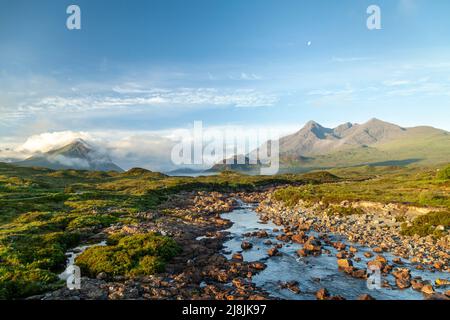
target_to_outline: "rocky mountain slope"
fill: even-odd
[[[42,167],[56,170],[67,169],[71,169],[97,171],[115,171],[122,172],[123,170],[115,164],[112,161],[106,153],[98,150],[92,145],[81,139],[78,139],[68,145],[58,149],[52,150],[48,152],[35,155],[25,160],[13,163],[19,166],[34,167]]]
[[[444,130],[426,126],[406,128],[377,119],[372,119],[362,124],[345,123],[334,128],[327,128],[314,121],[310,121],[299,131],[291,135],[283,137],[279,140],[280,162],[282,168],[292,171],[341,166],[368,165],[405,165],[418,162],[427,164],[444,163],[450,159],[450,133]],[[212,169],[219,171],[225,167],[221,164],[217,164]],[[235,168],[229,164],[226,169],[241,170],[240,166]],[[250,153],[254,155],[259,149]]]

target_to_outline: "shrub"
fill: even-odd
[[[411,226],[409,226],[404,222],[401,226],[401,234],[410,236],[417,235],[423,237],[429,235],[433,235],[439,237],[443,235],[442,231],[436,229],[436,227],[441,225],[448,229],[450,226],[450,212],[433,212],[426,215],[420,216],[414,219]]]
[[[438,171],[437,175],[437,179],[442,180],[449,180],[450,178],[450,165]]]
[[[71,221],[68,226],[68,229],[76,229],[88,227],[106,227],[114,223],[118,220],[118,218],[111,215],[91,214],[93,215],[83,215],[76,218]]]

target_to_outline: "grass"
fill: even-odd
[[[450,180],[441,178],[442,169],[437,173],[436,168],[409,168],[387,167],[383,168],[367,167],[359,167],[330,171],[343,177],[343,181],[331,184],[309,184],[295,187],[291,186],[277,191],[275,195],[276,200],[282,201],[288,206],[293,206],[298,203],[300,199],[312,202],[322,201],[326,204],[337,204],[345,200],[354,201],[364,200],[385,203],[400,203],[425,207],[437,207],[450,209]]]

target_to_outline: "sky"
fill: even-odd
[[[80,136],[109,145],[124,167],[127,162],[152,168],[159,168],[155,163],[162,160],[156,155],[178,131],[190,128],[195,121],[202,121],[205,127],[273,128],[284,134],[295,132],[311,119],[331,128],[347,121],[361,123],[375,117],[404,126],[429,125],[450,131],[450,2],[446,0],[304,0],[142,0],[122,1],[100,0],[42,1],[0,0],[0,157],[25,150],[32,140],[34,147],[27,150],[42,150]],[[366,25],[368,5],[377,4],[381,10],[382,30],[369,30]],[[76,3],[81,9],[81,30],[66,29],[67,7]]]

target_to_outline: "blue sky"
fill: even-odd
[[[347,121],[362,122],[374,117],[408,126],[427,124],[450,130],[450,2],[446,0],[344,0],[286,1],[264,0],[151,0],[118,1],[102,0],[40,1],[0,0],[0,136],[3,141],[18,141],[32,135],[58,131],[86,132],[116,130],[129,131],[165,131],[189,126],[194,120],[202,120],[206,126],[236,125],[299,128],[310,118],[331,127]],[[72,31],[66,29],[66,7],[71,4],[79,4],[82,14],[82,30]],[[366,9],[371,4],[380,5],[382,15],[382,30],[369,31],[366,26]]]

